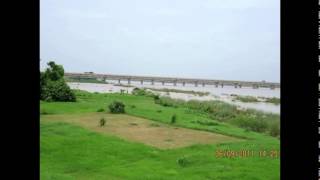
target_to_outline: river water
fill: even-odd
[[[280,114],[280,105],[277,105],[270,103],[259,102],[255,103],[246,103],[238,101],[233,100],[232,94],[244,96],[265,97],[269,98],[274,97],[280,98],[280,89],[276,89],[262,88],[255,89],[248,87],[236,88],[232,86],[216,87],[211,85],[207,85],[203,87],[202,85],[195,86],[191,84],[187,84],[183,87],[181,84],[177,84],[177,87],[170,83],[163,85],[160,83],[156,83],[155,82],[153,86],[150,82],[144,82],[143,85],[138,82],[131,81],[131,85],[138,87],[153,88],[160,89],[164,88],[184,90],[192,91],[207,92],[211,93],[207,96],[201,96],[189,94],[182,93],[178,93],[170,92],[170,93],[155,91],[162,96],[168,96],[172,98],[187,100],[195,99],[198,100],[220,100],[237,106],[243,108],[247,108],[254,109],[266,112]],[[73,89],[78,89],[87,91],[92,92],[109,93],[120,92],[121,90],[125,90],[125,92],[131,93],[133,87],[114,86],[119,82],[117,81],[107,81],[111,84],[80,83],[73,82],[67,84]],[[123,81],[122,84],[127,84],[127,81]]]

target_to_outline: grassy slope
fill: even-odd
[[[82,93],[77,103],[53,103],[41,102],[41,110],[53,114],[94,112],[100,108],[105,108],[111,101],[116,99],[124,102],[127,106],[127,113],[132,115],[139,116],[158,121],[169,123],[172,114],[177,114],[177,125],[180,126],[200,129],[249,138],[249,140],[245,142],[222,145],[202,145],[172,150],[163,151],[137,143],[131,143],[121,140],[117,137],[101,135],[76,126],[62,123],[53,123],[41,122],[41,179],[129,179],[161,179],[181,179],[274,179],[279,179],[279,159],[255,157],[245,158],[215,158],[215,149],[230,149],[235,150],[248,149],[258,151],[263,149],[270,150],[274,149],[279,150],[279,140],[265,135],[245,131],[227,124],[221,124],[214,126],[205,126],[193,123],[194,120],[210,120],[203,114],[196,114],[188,112],[185,108],[180,108],[163,107],[154,103],[152,98],[127,95],[111,94],[96,94]],[[185,154],[190,161],[190,165],[183,168],[176,163],[177,159]],[[135,105],[135,108],[130,108],[130,105]],[[156,110],[162,110],[161,114]]]

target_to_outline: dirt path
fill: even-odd
[[[137,117],[121,114],[92,113],[76,115],[48,115],[42,116],[41,121],[61,121],[76,124],[103,134],[115,135],[124,139],[131,141],[139,142],[155,147],[162,149],[168,149],[184,147],[189,146],[195,144],[207,144],[222,143],[229,142],[240,141],[240,139],[219,134],[208,132],[184,128],[171,126],[170,125],[157,122]],[[99,121],[103,116],[106,120],[106,124],[103,128],[99,126]]]

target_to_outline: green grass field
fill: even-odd
[[[152,97],[114,94],[96,94],[77,91],[77,102],[40,102],[41,113],[40,120],[40,171],[41,179],[104,179],[108,180],[119,179],[197,179],[231,179],[258,180],[262,179],[271,180],[280,179],[280,157],[259,156],[260,151],[270,152],[274,150],[279,151],[280,147],[279,139],[266,134],[249,131],[230,124],[210,119],[205,113],[189,110],[185,107],[165,107],[155,103]],[[228,143],[203,145],[194,145],[187,147],[166,150],[160,149],[137,142],[128,141],[113,135],[103,134],[84,127],[78,124],[44,120],[51,114],[68,115],[72,114],[80,117],[96,111],[101,108],[105,108],[114,100],[121,100],[126,106],[126,113],[131,116],[142,117],[153,121],[170,124],[172,114],[177,114],[177,122],[173,126],[189,128],[217,133],[243,139],[243,141]],[[252,157],[216,157],[216,150],[229,150],[234,151],[249,150],[255,153]],[[194,122],[213,122],[214,126]],[[179,162],[184,161],[183,166]]]

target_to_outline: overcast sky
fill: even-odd
[[[41,69],[50,60],[54,60],[57,64],[62,64],[67,72],[85,72],[92,71],[97,73],[183,77],[231,80],[265,81],[280,82],[280,4],[279,0],[40,0],[40,47]]]

